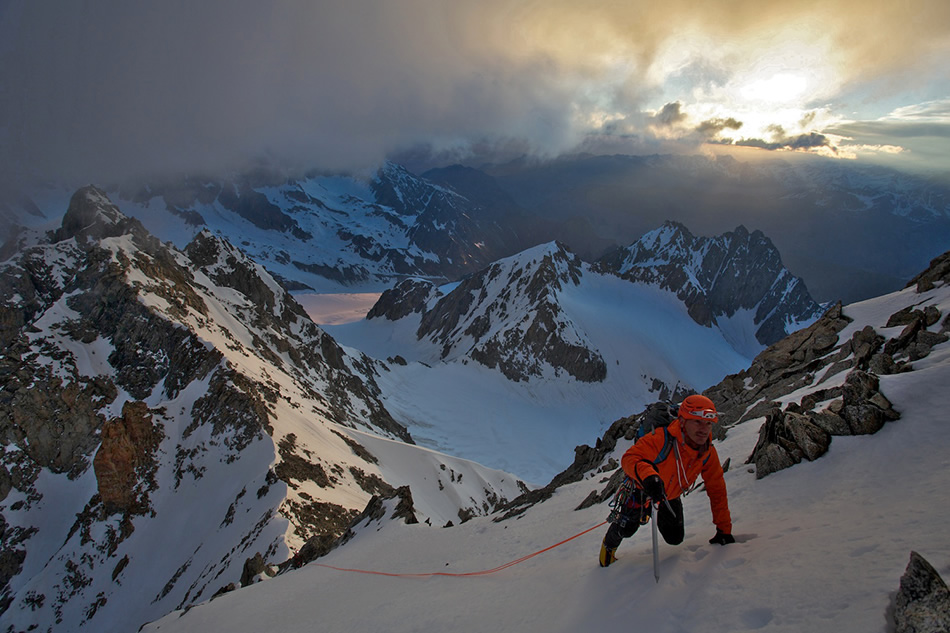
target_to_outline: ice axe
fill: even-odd
[[[657,511],[658,513],[659,502],[651,503],[652,542],[653,544],[653,560],[654,576],[657,583],[659,582],[659,563],[658,540]],[[672,508],[669,503],[668,499],[664,496],[663,501],[671,515],[675,515]]]

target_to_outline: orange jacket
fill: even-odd
[[[722,468],[716,449],[710,443],[706,451],[698,451],[688,446],[684,440],[680,422],[678,418],[665,429],[659,428],[641,438],[624,453],[621,462],[624,472],[633,479],[640,489],[644,479],[656,473],[663,481],[665,492],[669,499],[676,499],[692,486],[698,475],[702,474],[706,492],[709,498],[714,524],[724,533],[731,534],[732,526]],[[675,445],[670,445],[666,457],[656,465],[652,464],[663,452],[667,431]]]

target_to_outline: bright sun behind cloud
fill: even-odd
[[[797,73],[785,72],[775,73],[772,77],[754,79],[740,88],[739,93],[743,99],[752,102],[756,101],[778,103],[786,103],[799,101],[804,96],[808,83],[805,77]]]

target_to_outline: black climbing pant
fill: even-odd
[[[684,538],[684,519],[682,501],[678,498],[669,500],[672,514],[664,502],[660,504],[657,514],[657,526],[660,533],[668,544],[675,545],[681,544]],[[617,548],[623,538],[629,538],[640,528],[639,513],[639,507],[636,511],[637,515],[622,517],[626,519],[611,524],[604,538],[604,544],[609,548]]]

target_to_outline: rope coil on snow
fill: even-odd
[[[438,572],[416,573],[396,573],[348,568],[344,568],[320,563],[310,563],[314,565],[338,571],[385,576],[399,578],[422,578],[439,576],[444,577],[472,577],[492,574],[524,562],[536,556],[556,548],[605,525],[606,521],[592,527],[550,546],[533,553],[488,570],[460,573]]]

